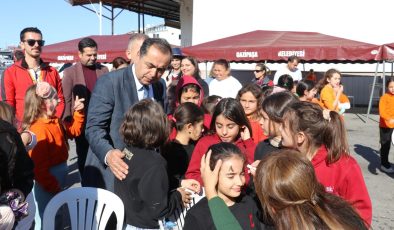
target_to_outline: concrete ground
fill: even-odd
[[[350,149],[351,152],[358,162],[362,170],[369,193],[372,201],[373,209],[372,229],[394,229],[394,174],[390,175],[380,171],[380,160],[379,151],[380,147],[379,140],[379,130],[378,126],[379,122],[379,115],[370,115],[368,119],[365,114],[346,114],[345,118],[345,122],[348,134]],[[394,164],[394,146],[391,146],[389,158]]]
[[[380,146],[379,141],[379,130],[378,128],[379,116],[375,114],[369,116],[369,118],[364,114],[366,110],[365,108],[359,109],[356,108],[352,113],[345,114],[345,122],[349,140],[350,149],[352,156],[356,158],[362,170],[369,192],[373,206],[373,212],[372,229],[394,229],[394,174],[389,175],[379,170],[380,164],[379,150]],[[79,173],[77,169],[77,165],[74,142],[70,142],[71,152],[70,150],[69,165],[70,170],[69,177],[69,185],[72,187],[76,187],[80,186]],[[394,163],[394,145],[391,148],[389,157],[390,161]]]

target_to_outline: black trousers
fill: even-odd
[[[380,127],[380,142],[381,146],[380,150],[381,164],[382,165],[387,168],[391,168],[391,164],[389,162],[388,157],[390,149],[391,143],[391,137],[394,129],[392,128],[386,128]]]
[[[75,138],[76,148],[76,152],[78,157],[77,161],[78,163],[78,167],[81,177],[82,178],[84,171],[85,164],[88,151],[89,147],[89,144],[85,137],[85,133],[83,131],[80,136]]]

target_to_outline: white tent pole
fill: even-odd
[[[371,110],[372,102],[373,95],[376,82],[377,74],[379,65],[379,61],[378,63],[377,61],[376,68],[374,76],[373,83],[371,89],[370,97],[367,111],[367,117],[368,119]]]
[[[382,84],[382,90],[383,88],[382,95],[386,94],[385,93],[385,73],[386,75],[385,70],[385,61],[383,61],[383,69]]]
[[[99,13],[99,35],[102,35],[102,1],[100,1],[99,6],[100,4]]]

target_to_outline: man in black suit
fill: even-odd
[[[148,38],[143,43],[137,58],[132,65],[119,71],[110,72],[99,78],[93,91],[89,107],[85,133],[90,146],[85,166],[85,171],[82,180],[82,186],[98,187],[113,191],[114,180],[114,176],[121,180],[125,178],[128,171],[128,167],[123,160],[124,154],[121,152],[125,146],[119,133],[119,129],[125,113],[133,104],[145,98],[151,98],[163,105],[166,91],[165,86],[160,80],[163,73],[171,61],[172,51],[168,42],[163,39],[153,38]]]

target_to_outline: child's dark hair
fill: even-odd
[[[243,160],[244,163],[246,163],[246,158],[245,156],[237,146],[231,143],[223,142],[217,144],[211,145],[209,149],[211,150],[211,156],[209,165],[211,169],[213,171],[218,160],[222,160],[222,162],[229,158],[233,157],[231,156],[236,156]]]
[[[392,82],[394,82],[394,77],[389,77],[387,81],[386,82],[386,88],[388,88],[389,84]]]
[[[262,92],[262,100],[263,102],[265,98],[272,94],[274,87],[270,86],[264,86],[261,88]]]
[[[223,115],[226,118],[234,122],[239,126],[241,127],[245,126],[247,127],[249,131],[251,136],[252,136],[252,131],[248,118],[247,118],[242,106],[239,101],[236,100],[232,98],[223,98],[216,106],[214,112],[212,116],[212,120],[210,126],[210,130],[215,130],[216,119],[219,115]]]
[[[205,114],[210,114],[211,116],[214,112],[214,110],[219,101],[223,98],[217,95],[212,95],[207,97],[206,97],[203,99],[202,106],[203,109]]]
[[[256,98],[259,105],[261,104],[262,93],[262,89],[257,84],[253,83],[249,83],[241,88],[238,92],[236,98],[239,102],[242,95],[248,92],[251,92],[255,98]]]
[[[286,74],[282,75],[281,75],[278,80],[277,86],[284,88],[290,91],[292,90],[294,86],[294,82],[292,77],[290,75]]]
[[[155,148],[159,147],[165,143],[169,137],[170,129],[169,121],[162,108],[158,103],[153,101],[149,99],[144,99],[139,102],[133,106],[126,112],[124,120],[120,128],[120,132],[126,145],[131,146],[142,148]]]
[[[184,103],[179,105],[176,109],[173,115],[173,123],[177,131],[178,131],[182,130],[185,125],[190,123],[193,125],[201,121],[203,121],[204,117],[204,114],[201,108],[200,108],[195,104],[190,102],[186,102]]]
[[[254,116],[253,119],[254,119],[259,116],[258,112],[262,103],[263,94],[261,89],[258,85],[254,83],[250,83],[242,87],[238,92],[237,97],[236,95],[236,100],[241,101],[241,99],[242,95],[248,92],[249,92],[256,98],[257,102],[257,107],[256,111],[253,116]]]
[[[315,86],[315,83],[313,81],[309,80],[302,80],[304,81],[299,81],[297,86],[296,91],[297,95],[300,97],[304,96],[305,89],[307,91],[308,91],[312,90]]]
[[[221,65],[226,69],[224,70],[228,70],[230,69],[230,65],[228,61],[224,59],[219,59],[215,61],[213,65],[213,66],[217,65]]]
[[[308,152],[310,152],[312,148],[316,148],[324,144],[328,151],[326,162],[329,164],[333,163],[339,160],[342,155],[349,155],[349,149],[345,129],[340,115],[334,111],[327,110],[327,117],[323,116],[323,111],[320,106],[314,103],[304,102],[298,102],[288,105],[283,116],[283,123],[286,127],[288,126],[292,133],[304,132],[308,140]]]
[[[188,92],[190,90],[191,90],[199,94],[200,94],[200,87],[198,85],[191,83],[192,84],[187,84],[183,86],[180,90],[182,92],[178,93],[178,101],[180,102],[182,94]]]
[[[288,91],[283,91],[285,92],[281,92],[273,94],[265,98],[262,104],[262,110],[268,115],[269,119],[273,121],[278,123],[282,122],[282,118],[286,107],[298,101],[298,98],[292,93]]]

